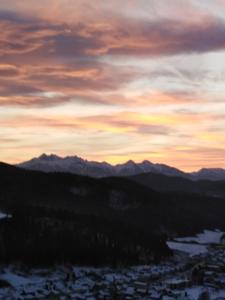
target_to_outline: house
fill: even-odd
[[[190,281],[186,279],[173,279],[169,280],[165,282],[167,287],[167,288],[172,289],[182,289],[190,286]]]
[[[137,293],[140,294],[144,295],[148,293],[148,283],[140,281],[136,281],[133,286]]]

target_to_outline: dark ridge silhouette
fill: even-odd
[[[98,179],[65,173],[45,173],[34,171],[29,171],[1,163],[0,168],[0,209],[8,214],[12,214],[12,218],[7,218],[0,220],[0,263],[20,261],[32,265],[41,265],[68,262],[84,265],[114,265],[112,266],[157,262],[172,254],[166,244],[166,240],[176,235],[189,235],[205,229],[225,229],[225,199],[221,197],[214,197],[196,193],[188,193],[180,187],[180,191],[166,191],[167,177],[160,186],[150,186],[156,190],[150,188],[146,181],[147,186],[134,181],[134,178],[127,178],[115,177]],[[184,187],[192,183],[184,181]],[[223,182],[217,184],[222,186]]]

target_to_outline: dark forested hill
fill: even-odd
[[[61,262],[71,262],[79,264],[99,265],[104,264],[128,264],[145,263],[152,260],[158,260],[171,254],[165,243],[166,237],[181,234],[190,234],[208,228],[218,228],[225,229],[225,199],[216,197],[209,197],[197,194],[184,192],[181,188],[179,192],[165,192],[166,180],[162,187],[163,193],[150,188],[126,178],[111,178],[95,179],[87,177],[63,173],[44,173],[24,170],[4,164],[0,164],[0,209],[13,215],[13,217],[0,220],[0,260],[4,262],[19,260],[29,263],[41,264]]]
[[[174,176],[168,176],[160,174],[152,173],[142,173],[134,176],[130,176],[129,179],[135,181],[135,182],[160,192],[179,192],[196,193],[201,195],[205,195],[217,197],[225,197],[225,181],[221,181],[199,180],[193,180],[182,177]]]

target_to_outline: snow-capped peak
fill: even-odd
[[[162,164],[155,164],[147,160],[137,163],[131,160],[129,160],[123,164],[118,164],[114,166],[106,162],[102,162],[90,161],[84,159],[77,156],[71,156],[61,157],[54,154],[46,155],[48,154],[43,154],[38,157],[22,163],[17,166],[27,169],[48,172],[67,172],[71,173],[96,177],[119,176],[130,176],[142,173],[155,173],[164,175],[169,176],[176,176],[188,178],[194,180],[225,180],[225,170],[220,168],[214,169],[209,169],[205,168],[193,173],[185,173],[178,169]]]
[[[25,161],[17,166],[27,169],[36,170],[47,172],[68,172],[78,174],[91,176],[95,177],[118,176],[129,176],[147,172],[164,173],[164,170],[162,169],[162,165],[154,164],[146,160],[140,163],[137,163],[129,159],[125,164],[118,164],[114,166],[108,163],[104,162],[98,162],[85,160],[77,156],[71,156],[61,157],[53,154],[47,155],[48,154],[43,154],[37,158],[32,159],[26,162]],[[167,169],[174,169],[167,166],[166,173],[169,173]]]
[[[39,156],[40,157],[36,159],[38,159],[48,161],[52,161],[60,159],[60,157],[56,155],[52,154],[48,155],[44,153],[43,154]]]

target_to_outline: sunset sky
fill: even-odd
[[[15,163],[29,159],[42,153],[54,153],[60,155],[77,155],[87,159],[117,163],[132,159],[136,161],[148,160],[168,164],[189,171],[205,167],[225,167],[225,0],[91,0],[0,0],[0,160],[10,163]]]

